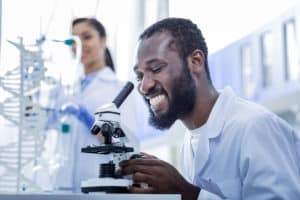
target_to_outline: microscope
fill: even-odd
[[[119,165],[120,161],[139,157],[139,142],[137,137],[125,125],[121,123],[120,116],[120,112],[118,109],[130,93],[134,87],[132,83],[128,82],[117,96],[112,103],[106,104],[98,108],[95,113],[95,121],[91,129],[92,134],[97,135],[100,131],[104,138],[104,143],[99,146],[88,146],[80,150],[84,153],[107,154],[112,155],[112,159],[107,163],[100,163],[99,168],[99,177],[97,178],[89,179],[81,182],[81,191],[84,193],[95,192],[118,193],[128,193],[127,187],[134,184],[130,178],[122,176],[120,172]],[[125,146],[129,144],[133,146]]]

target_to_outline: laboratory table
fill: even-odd
[[[109,194],[102,193],[98,194],[0,194],[0,200],[181,200],[181,196],[180,195],[170,194]]]

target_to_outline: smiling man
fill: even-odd
[[[146,47],[140,50],[139,55],[146,62],[141,69],[136,65],[135,70],[139,82],[142,78],[150,81],[143,81],[139,88],[150,108],[150,123],[159,129],[165,129],[170,127],[176,119],[188,112],[191,112],[195,103],[196,92],[195,83],[193,82],[186,62],[182,62],[178,56],[176,50],[176,45],[168,33],[160,34],[155,38],[143,41],[141,46]],[[155,76],[161,77],[161,81],[154,87],[153,87]],[[157,51],[151,43],[161,43]],[[173,51],[164,51],[168,48],[173,49]],[[148,55],[148,51],[154,53]],[[171,59],[169,61],[165,60],[165,58]],[[145,73],[140,70],[146,71]]]
[[[168,18],[154,24],[144,31],[141,36],[137,56],[137,63],[134,68],[139,84],[139,90],[148,104],[150,111],[150,123],[158,129],[167,129],[178,119],[182,121],[188,130],[183,134],[182,163],[183,176],[172,166],[163,161],[150,156],[146,159],[139,159],[120,162],[124,174],[133,174],[133,179],[137,182],[143,182],[149,184],[148,188],[130,187],[130,192],[141,193],[180,193],[183,200],[210,199],[300,199],[300,181],[299,138],[289,125],[272,113],[260,106],[237,97],[230,87],[226,87],[221,93],[217,92],[213,86],[210,78],[207,60],[207,47],[201,32],[196,25],[189,20],[177,18]]]

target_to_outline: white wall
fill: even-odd
[[[212,0],[208,1],[200,0],[187,0],[183,1],[179,0],[170,0],[170,16],[182,17],[189,18],[195,22],[199,26],[203,33],[208,45],[210,54],[212,53],[255,30],[278,16],[290,7],[300,2],[299,0],[275,0],[277,1],[269,0]]]

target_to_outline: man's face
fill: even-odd
[[[194,106],[196,93],[195,84],[188,68],[180,58],[172,37],[167,33],[157,33],[149,38],[142,41],[139,46],[137,58],[138,61],[135,70],[139,84],[139,91],[143,96],[150,109],[150,123],[155,127],[159,129],[168,129],[177,119],[182,117],[191,112]]]

